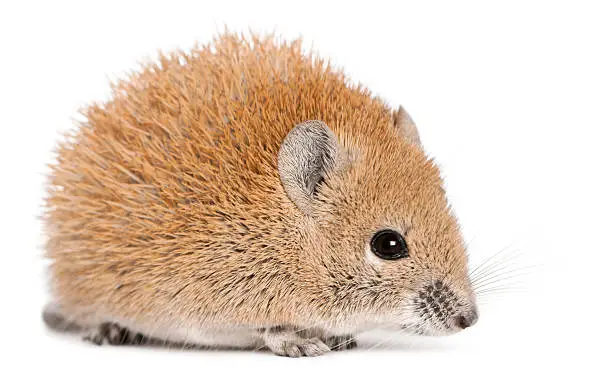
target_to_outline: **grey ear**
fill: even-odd
[[[340,161],[340,150],[337,138],[324,122],[312,120],[304,122],[294,127],[287,135],[281,145],[278,156],[278,168],[282,184],[289,198],[306,214],[310,214],[313,200],[318,183],[336,168]]]
[[[412,119],[401,104],[394,118],[394,125],[400,132],[403,137],[410,143],[421,147],[420,137],[416,126]]]

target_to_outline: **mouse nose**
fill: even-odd
[[[464,329],[474,325],[477,322],[478,318],[478,314],[475,308],[473,308],[468,312],[461,313],[454,317],[454,322],[457,327],[461,329]]]

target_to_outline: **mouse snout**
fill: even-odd
[[[453,322],[456,327],[460,329],[464,329],[473,326],[477,322],[478,318],[478,313],[475,308],[471,308],[468,312],[462,312],[458,314],[453,318]]]
[[[478,319],[478,311],[474,302],[468,297],[463,296],[460,292],[455,292],[454,288],[449,285],[439,280],[431,284],[423,286],[413,301],[416,312],[424,325],[430,327],[429,333],[440,334],[450,334],[465,329],[474,325]]]

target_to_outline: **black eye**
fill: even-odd
[[[392,230],[381,230],[374,235],[371,241],[371,249],[374,254],[383,259],[390,260],[394,260],[408,256],[408,249],[405,240],[401,234]]]

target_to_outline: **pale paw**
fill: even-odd
[[[296,330],[292,328],[274,327],[265,330],[264,339],[267,347],[274,353],[281,356],[296,357],[308,356],[307,357],[319,356],[330,351],[330,349],[320,338],[303,338],[298,335]]]
[[[275,354],[283,356],[296,357],[306,356],[308,357],[319,356],[330,351],[330,348],[318,338],[313,338],[309,339],[302,339],[295,341],[290,341],[284,342],[280,350],[273,350]]]

